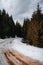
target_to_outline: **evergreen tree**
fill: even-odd
[[[13,37],[15,37],[15,24],[11,15],[10,18],[7,12],[6,14],[6,12],[3,8],[3,11],[0,10],[0,38]]]
[[[15,24],[13,20],[12,16],[9,17],[9,23],[8,21],[9,25],[9,29],[10,27],[9,31],[9,35],[13,37],[15,37]]]
[[[40,22],[42,19],[41,20],[42,16],[41,9],[39,5],[39,2],[37,6],[37,11],[33,12],[32,19],[33,20]]]
[[[33,12],[33,13],[29,27],[27,31],[28,33],[27,34],[27,38],[28,42],[31,42],[29,43],[35,45],[33,46],[43,47],[43,14],[41,13],[41,9],[39,5],[39,2],[37,6],[37,11]]]
[[[25,20],[24,18],[23,29],[24,34],[23,32],[24,36],[23,36],[25,40],[27,36],[27,31],[29,27],[30,22],[28,18],[27,18]]]
[[[16,25],[16,31],[15,32],[18,37],[21,37],[22,36],[21,31],[21,27],[20,22],[19,24],[17,20]]]

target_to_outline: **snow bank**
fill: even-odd
[[[40,60],[38,61],[43,62],[43,48],[40,48],[29,45],[27,45],[21,42],[22,40],[22,38],[18,38],[16,37],[12,43],[11,47],[15,50],[16,50],[21,53],[25,55],[26,56],[30,57],[36,60]]]

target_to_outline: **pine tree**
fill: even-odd
[[[27,18],[25,19],[24,20],[23,27],[24,35],[24,39],[26,39],[27,35],[27,31],[29,27],[30,22],[28,18]]]
[[[16,31],[15,32],[18,37],[21,37],[22,35],[21,30],[22,28],[19,22],[17,20],[16,25]]]
[[[13,37],[15,37],[15,24],[11,15],[10,17],[8,13],[6,13],[6,12],[3,8],[3,11],[0,10],[0,38]]]
[[[37,11],[33,12],[32,19],[32,20],[39,21],[40,23],[42,16],[41,9],[39,5],[39,2],[37,6]]]

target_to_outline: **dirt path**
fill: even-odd
[[[43,64],[40,63],[40,62],[27,57],[22,54],[21,54],[14,50],[8,50],[4,52],[4,54],[9,64],[10,65],[43,65]]]

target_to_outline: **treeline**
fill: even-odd
[[[7,14],[5,10],[1,11],[0,9],[0,38],[13,37],[15,37],[15,35],[19,37],[22,37],[23,38],[23,42],[27,41],[26,42],[29,44],[34,45],[34,46],[43,47],[43,13],[41,13],[41,10],[38,3],[37,7],[37,11],[33,12],[31,20],[29,20],[29,18],[24,19],[24,22],[22,27],[20,24],[20,22],[19,24],[17,20],[16,25],[14,22],[12,16],[9,16],[8,13]],[[24,40],[25,40],[25,41],[24,41]]]
[[[27,24],[27,27],[26,31],[27,31],[26,35],[26,39],[29,44],[40,47],[43,47],[43,12],[42,14],[41,9],[38,3],[37,7],[37,11],[33,12],[32,17],[30,23],[28,20],[29,24],[25,23]]]
[[[20,22],[19,24],[17,20],[16,24],[15,24],[11,15],[10,17],[8,13],[6,13],[6,12],[3,8],[2,12],[0,9],[0,38],[1,38],[5,39],[3,38],[15,37],[15,35],[19,37],[24,37],[23,27],[20,25]]]
[[[9,36],[14,37],[15,35],[15,25],[13,20],[11,15],[10,17],[7,12],[6,14],[6,12],[3,8],[3,11],[0,10],[0,38],[2,38],[11,37]]]

